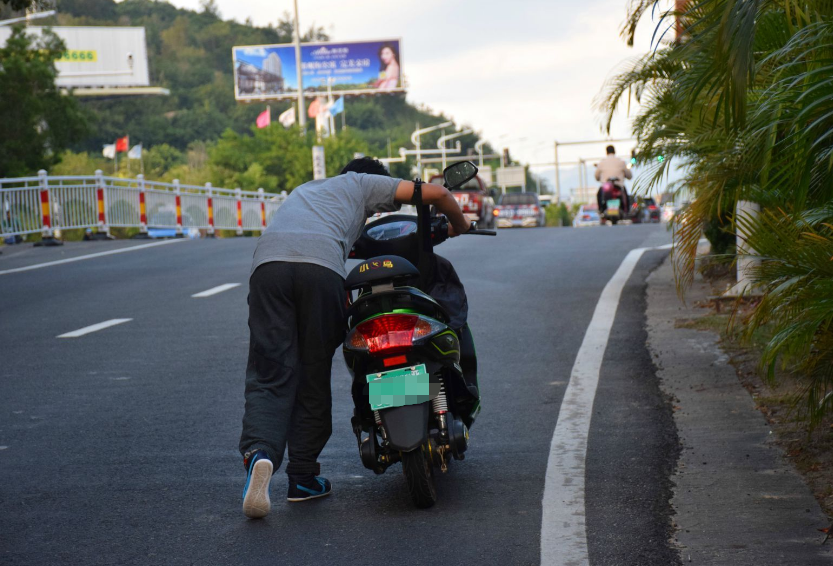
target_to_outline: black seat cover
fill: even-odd
[[[419,271],[410,261],[398,256],[386,255],[372,258],[362,262],[351,271],[345,282],[345,287],[350,290],[370,285],[384,280],[405,279],[419,276]]]

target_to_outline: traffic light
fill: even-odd
[[[631,152],[631,157],[630,161],[631,165],[636,165],[637,161],[636,153],[636,149],[632,149]]]
[[[658,157],[657,155],[657,161],[661,163],[664,162],[665,159],[663,155],[659,155]]]

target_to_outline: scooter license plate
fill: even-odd
[[[372,410],[377,410],[423,403],[433,398],[431,387],[430,377],[424,364],[366,375],[368,385],[370,406]]]

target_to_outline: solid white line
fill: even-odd
[[[142,249],[185,241],[184,239],[173,239],[145,244],[124,248],[91,254],[49,262],[11,269],[0,271],[0,275],[33,270],[62,264],[69,263],[110,255],[130,252]]]
[[[195,298],[199,298],[208,297],[217,294],[230,289],[240,286],[240,283],[227,283],[207,290],[199,293],[194,294],[191,296]]]
[[[640,258],[648,248],[639,248],[630,251],[602,292],[575,361],[568,386],[561,405],[549,452],[542,505],[541,565],[558,565],[585,566],[589,564],[586,527],[585,488],[585,464],[590,424],[601,366],[622,291]]]
[[[89,326],[67,333],[57,336],[57,338],[75,338],[110,327],[134,320],[129,318],[125,319],[113,319]]]

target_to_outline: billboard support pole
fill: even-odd
[[[295,19],[294,23],[295,35],[295,46],[296,64],[298,88],[299,122],[302,135],[306,133],[306,110],[304,100],[303,80],[301,62],[300,30],[298,12],[298,1],[294,0],[294,11]]]

